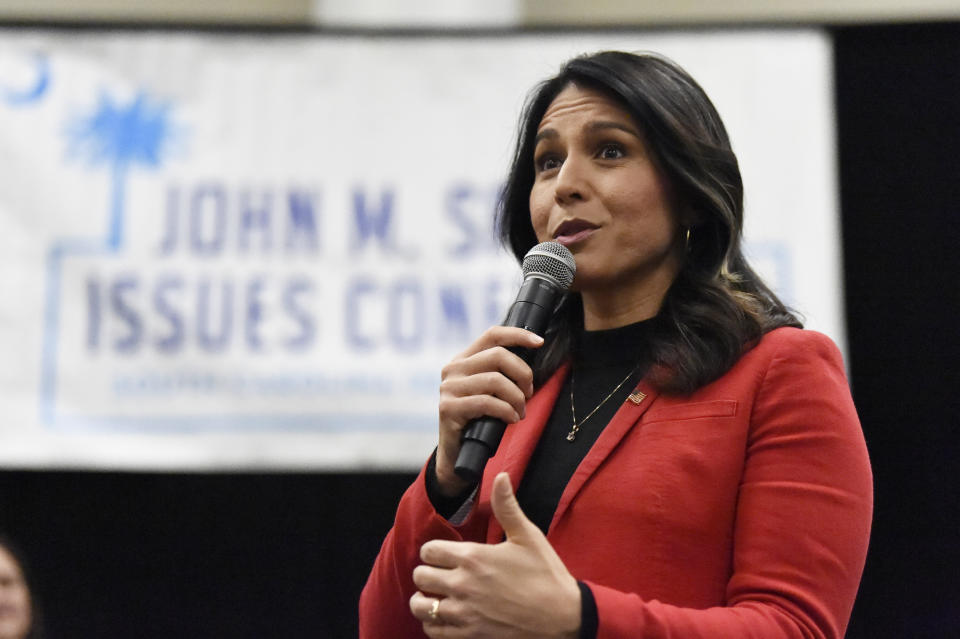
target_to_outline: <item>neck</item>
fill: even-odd
[[[595,288],[581,291],[584,316],[584,329],[590,331],[616,328],[649,319],[657,315],[661,307],[667,292],[675,279],[676,272],[671,272],[660,277],[645,281],[642,286],[619,286],[607,288]]]
[[[584,318],[584,328],[588,331],[593,331],[617,328],[654,317],[658,313],[663,297],[633,300],[599,299],[583,294]]]

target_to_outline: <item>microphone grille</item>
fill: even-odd
[[[572,253],[563,245],[554,241],[548,241],[536,245],[526,253],[522,263],[522,270],[524,278],[533,275],[546,276],[554,280],[564,289],[568,289],[574,278],[576,266]]]

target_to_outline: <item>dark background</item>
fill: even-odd
[[[854,394],[872,458],[876,490],[873,534],[864,578],[847,637],[855,638],[943,638],[960,636],[960,511],[956,467],[959,420],[954,395],[960,387],[957,330],[960,218],[960,23],[854,26],[834,28],[839,161],[849,359]],[[31,562],[50,638],[149,637],[355,637],[356,600],[400,496],[414,474],[170,474],[0,471],[0,528],[19,541]]]

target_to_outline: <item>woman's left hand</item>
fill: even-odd
[[[500,473],[494,480],[491,498],[492,511],[504,530],[507,540],[497,545],[439,540],[432,540],[422,545],[420,555],[424,564],[414,569],[413,580],[420,591],[411,596],[410,607],[415,617],[423,623],[424,632],[431,638],[570,638],[578,637],[581,618],[581,599],[579,587],[543,534],[523,513],[515,497],[508,474]]]

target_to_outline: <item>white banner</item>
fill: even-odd
[[[0,463],[6,467],[205,468],[416,468],[435,443],[437,387],[441,365],[501,316],[520,282],[516,265],[495,244],[490,230],[494,203],[508,164],[520,108],[529,89],[573,54],[610,48],[660,51],[681,63],[706,87],[729,127],[746,182],[748,249],[768,281],[816,327],[842,343],[829,42],[813,31],[577,34],[453,37],[270,36],[1,30],[0,35],[0,328]]]

